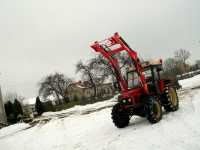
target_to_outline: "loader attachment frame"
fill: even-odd
[[[143,92],[147,94],[148,92],[147,83],[146,85],[145,77],[143,72],[143,68],[139,59],[136,51],[132,50],[130,47],[121,36],[117,33],[116,33],[111,37],[102,41],[98,41],[94,42],[91,46],[95,51],[101,53],[109,62],[113,68],[115,72],[117,81],[118,81],[121,91],[121,92],[126,93],[130,90],[128,87],[128,83],[124,76],[124,75],[122,72],[119,60],[116,56],[121,53],[124,52],[126,53],[127,60],[129,60],[128,65],[129,63],[129,70],[133,69],[138,75],[140,84],[140,90],[141,88]]]

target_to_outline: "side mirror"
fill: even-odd
[[[115,90],[118,90],[119,92],[120,88],[119,83],[117,82],[115,82],[113,83]]]

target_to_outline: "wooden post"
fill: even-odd
[[[7,124],[7,119],[4,106],[2,94],[1,90],[1,86],[0,88],[0,129],[2,126],[6,126]]]

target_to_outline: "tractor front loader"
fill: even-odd
[[[152,61],[141,62],[138,56],[136,51],[132,50],[129,46],[117,32],[111,37],[102,41],[98,41],[94,42],[91,46],[95,51],[101,53],[105,59],[107,59],[114,71],[116,79],[120,92],[118,99],[118,103],[114,106],[111,113],[113,122],[118,128],[122,128],[128,125],[130,119],[133,115],[137,115],[142,117],[146,117],[151,123],[156,123],[162,119],[162,105],[166,111],[176,111],[179,106],[179,102],[175,87],[170,80],[161,78],[162,64],[162,60],[160,59]],[[124,61],[122,61],[122,57]]]

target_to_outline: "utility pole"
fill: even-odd
[[[4,106],[2,94],[1,89],[1,85],[0,87],[0,128],[7,125],[7,119]]]

